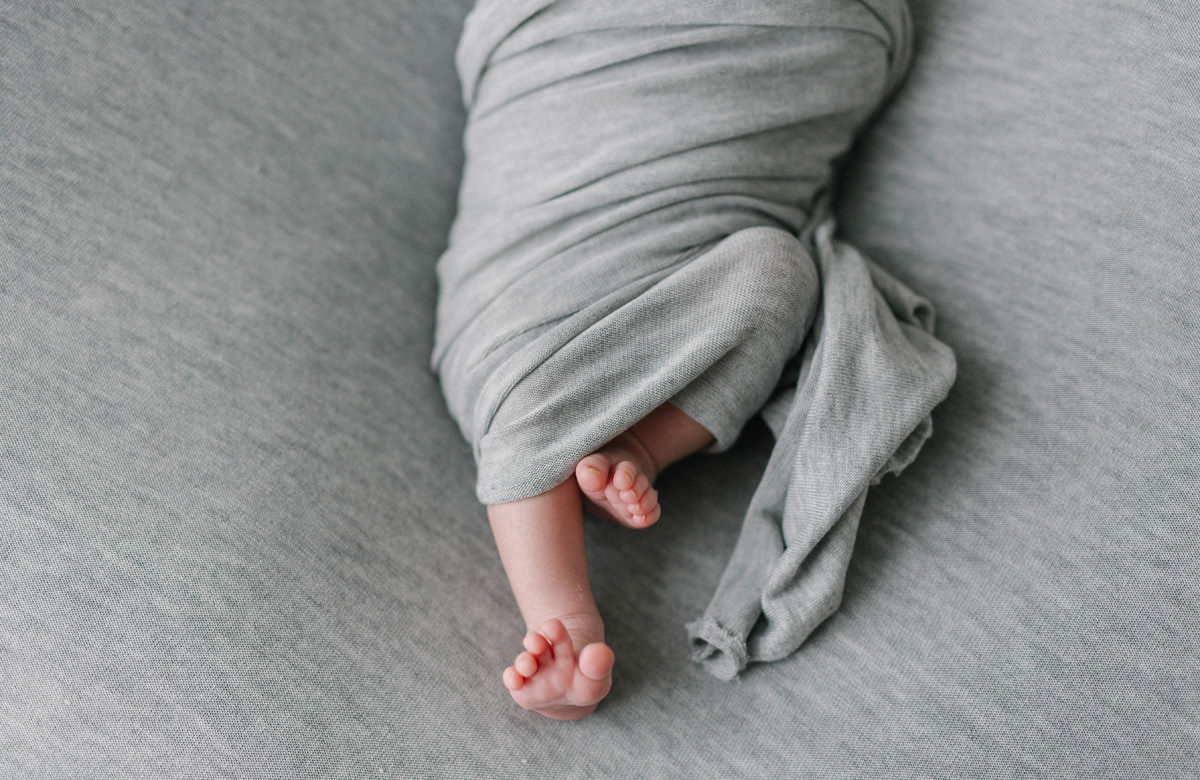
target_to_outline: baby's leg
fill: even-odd
[[[668,401],[593,454],[582,459],[576,467],[576,480],[584,495],[597,512],[631,528],[644,528],[657,521],[661,513],[653,483],[661,471],[673,463],[709,445],[713,440],[712,434],[699,423]]]
[[[604,627],[590,589],[584,545],[581,497],[574,480],[569,479],[551,490],[534,497],[488,507],[488,515],[505,571],[528,630],[522,652],[504,674],[504,682],[517,704],[556,719],[578,719],[592,712],[610,689],[614,654],[604,642]]]
[[[604,627],[591,592],[584,542],[581,487],[596,507],[626,526],[643,527],[656,521],[660,513],[655,490],[649,485],[662,469],[709,444],[713,438],[705,428],[668,402],[577,465],[576,476],[535,497],[488,506],[488,515],[502,562],[528,631],[522,652],[504,674],[505,685],[519,705],[556,719],[578,719],[590,714],[610,689],[614,655],[604,641]]]

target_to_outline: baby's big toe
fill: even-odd
[[[588,645],[581,650],[578,661],[579,670],[588,678],[593,681],[600,682],[610,679],[615,660],[615,656],[612,650],[604,643],[597,642]]]
[[[615,659],[613,652],[606,644],[597,642],[588,645],[581,650],[577,662],[577,673],[573,682],[571,697],[577,705],[584,706],[592,705],[600,701],[609,693],[612,683],[612,671]]]
[[[584,458],[577,464],[575,472],[577,481],[582,491],[591,494],[602,493],[607,485],[608,479],[609,465],[607,459],[599,454],[593,454]]]

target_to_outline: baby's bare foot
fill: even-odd
[[[635,438],[626,433],[595,453],[584,458],[577,464],[575,472],[577,482],[583,494],[596,512],[630,528],[645,528],[656,522],[661,514],[656,490],[651,486],[657,470],[649,454]]]
[[[524,708],[560,720],[575,720],[590,714],[611,689],[611,674],[615,658],[611,649],[601,641],[592,641],[603,632],[598,617],[591,621],[576,622],[575,640],[561,620],[553,619],[546,622],[535,632],[527,634],[523,643],[525,650],[504,673],[503,681],[515,701]],[[580,649],[576,655],[576,644]]]

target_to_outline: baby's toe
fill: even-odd
[[[535,656],[538,656],[546,652],[550,647],[549,642],[542,636],[535,632],[530,632],[523,638],[523,645],[526,651]]]
[[[637,502],[643,513],[647,513],[658,506],[657,492],[654,488],[649,488],[640,495]]]
[[[584,492],[590,494],[602,493],[608,483],[609,477],[609,464],[607,459],[602,455],[595,453],[584,458],[577,464],[575,472],[577,483]]]
[[[661,513],[661,508],[656,505],[649,510],[645,511],[640,510],[636,505],[631,505],[629,509],[633,523],[641,527],[647,527],[654,524],[660,519]]]
[[[636,518],[649,519],[652,513],[659,509],[659,504],[657,498],[657,491],[652,488],[647,488],[637,499],[630,502],[627,507],[630,514]],[[658,519],[656,514],[654,519]]]
[[[650,483],[647,477],[643,474],[639,473],[631,487],[627,490],[621,491],[621,498],[628,503],[639,503],[650,490]]]
[[[534,655],[528,652],[522,652],[516,659],[512,667],[517,673],[526,678],[533,676],[537,671],[539,667],[537,659]]]
[[[549,653],[556,662],[574,663],[574,652],[570,637],[563,623],[557,619],[551,619],[540,627],[538,633],[548,641],[550,645]]]
[[[520,690],[526,682],[526,678],[519,673],[514,667],[511,666],[506,668],[503,674],[503,683],[510,692],[514,692]]]
[[[621,491],[610,483],[606,489],[604,495],[605,500],[612,514],[619,522],[624,523],[627,519],[627,513],[623,514],[622,509],[629,503],[621,498]]]
[[[617,465],[613,472],[612,479],[612,485],[619,491],[627,491],[632,489],[636,482],[639,472],[635,464],[630,461],[623,461]]]

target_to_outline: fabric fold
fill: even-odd
[[[703,617],[687,626],[693,657],[721,679],[733,679],[749,662],[778,660],[794,651],[838,607],[868,486],[908,465],[932,430],[930,413],[947,395],[956,371],[953,353],[932,335],[934,322],[930,305],[848,245],[833,238],[834,219],[819,219],[812,239],[822,279],[822,302],[795,390],[772,402],[776,443],[746,516],[743,529],[716,592]]]

